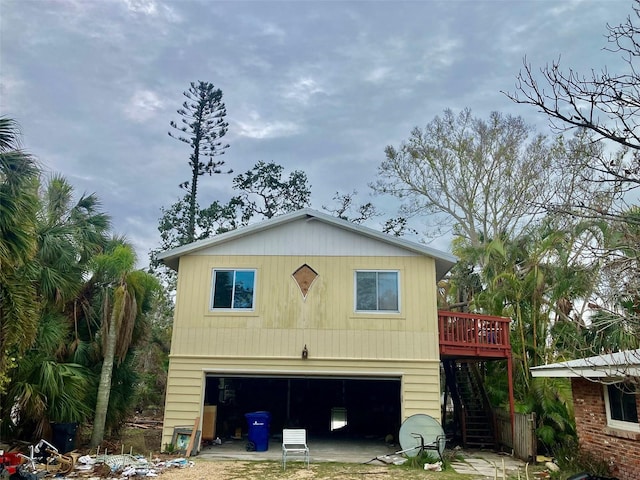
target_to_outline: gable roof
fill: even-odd
[[[581,377],[592,378],[640,376],[640,349],[605,354],[579,359],[534,367],[529,368],[533,377]]]
[[[157,258],[171,268],[177,271],[180,257],[199,252],[205,249],[223,244],[300,220],[313,220],[390,245],[418,254],[434,258],[436,266],[436,278],[441,279],[453,266],[457,261],[456,257],[448,253],[414,242],[380,232],[373,229],[344,220],[310,209],[306,208],[221,234],[172,249],[160,253]]]

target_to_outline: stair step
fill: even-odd
[[[473,422],[465,421],[465,424],[468,432],[469,430],[476,431],[489,432],[490,430],[486,424],[487,423],[477,422]]]
[[[493,447],[494,445],[493,441],[489,441],[481,442],[482,441],[475,442],[467,440],[466,444],[468,447],[477,448],[482,448]]]
[[[478,375],[479,371],[477,365],[466,362],[458,363],[452,362],[445,362],[444,366],[447,385],[453,384],[455,386],[449,388],[452,393],[464,407],[465,445],[476,447],[494,447],[494,439],[489,419],[490,415],[486,412],[482,397],[484,386]]]

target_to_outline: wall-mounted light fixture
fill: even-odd
[[[307,359],[308,357],[308,350],[306,344],[305,344],[301,355],[302,359]]]

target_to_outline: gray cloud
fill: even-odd
[[[235,2],[135,0],[70,1],[4,0],[0,20],[0,112],[21,122],[25,145],[50,171],[65,174],[80,192],[96,192],[113,218],[116,232],[127,235],[137,246],[142,262],[158,242],[157,223],[161,208],[183,196],[177,185],[188,178],[188,148],[168,137],[169,121],[178,119],[177,112],[190,81],[208,80],[223,90],[230,126],[226,139],[231,145],[224,158],[235,172],[244,172],[260,160],[279,162],[288,170],[304,169],[312,185],[314,209],[330,203],[335,192],[359,191],[363,202],[369,200],[368,183],[374,180],[386,144],[398,145],[414,126],[423,126],[446,108],[470,108],[480,117],[494,110],[520,115],[546,133],[546,119],[529,108],[513,104],[499,91],[512,90],[524,56],[539,67],[561,56],[564,64],[587,73],[593,68],[620,66],[621,59],[602,51],[606,23],[622,23],[631,10],[631,1],[510,2],[493,0],[398,2],[375,1]],[[231,196],[231,176],[204,177],[200,200],[202,204]],[[393,211],[398,202],[377,196],[374,202]]]

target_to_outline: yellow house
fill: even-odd
[[[179,273],[171,348],[162,445],[171,444],[175,426],[192,426],[198,417],[203,436],[236,436],[247,432],[247,412],[270,412],[272,434],[287,426],[305,427],[311,435],[346,432],[356,435],[396,435],[402,422],[412,414],[423,413],[440,420],[440,366],[436,284],[456,262],[452,255],[308,209],[302,210],[164,252],[159,259]]]

